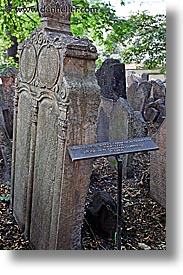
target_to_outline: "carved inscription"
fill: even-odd
[[[137,138],[133,139],[110,142],[92,144],[77,146],[69,146],[68,149],[70,155],[72,160],[90,159],[91,158],[106,156],[112,156],[122,154],[134,153],[146,151],[158,150],[158,146],[154,143],[152,139],[148,137],[144,137],[146,138]]]
[[[36,53],[35,49],[33,45],[29,45],[24,48],[21,56],[20,63],[21,77],[23,82],[25,82],[30,83],[33,79],[35,75],[37,64],[36,57]]]
[[[48,88],[52,88],[56,82],[59,74],[59,54],[57,49],[53,46],[49,46],[49,50],[47,46],[46,46],[44,47],[43,47],[40,53],[38,61],[38,76],[42,86]]]

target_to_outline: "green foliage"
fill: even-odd
[[[115,11],[110,3],[105,3],[99,0],[73,0],[73,5],[80,8],[89,8],[98,9],[98,13],[86,12],[74,12],[71,18],[71,28],[74,35],[81,36],[86,36],[97,46],[99,53],[98,66],[109,56],[112,55],[121,59],[121,61],[127,64],[133,62],[137,64],[143,63],[145,68],[153,69],[158,67],[165,71],[166,57],[166,19],[164,15],[152,16],[145,12],[132,15],[128,18],[120,18],[116,16]],[[9,33],[14,36],[16,36],[19,43],[26,39],[40,23],[40,18],[38,12],[19,12],[17,13],[15,9],[11,9],[8,13],[5,9],[11,2],[13,7],[28,7],[36,9],[37,7],[38,1],[34,0],[27,0],[23,1],[17,0],[0,0],[0,61],[1,67],[12,63],[12,60],[7,60],[5,52],[12,43],[8,34]],[[122,0],[120,5],[124,5],[124,1]]]
[[[106,52],[115,53],[120,55],[123,62],[128,64],[133,63],[139,64],[143,63],[144,67],[150,69],[160,68],[163,71],[165,71],[166,61],[166,17],[163,15],[159,15],[155,16],[149,15],[147,11],[143,11],[145,12],[135,14],[130,16],[127,20],[120,19],[114,24],[112,32],[108,36],[105,43],[106,47]],[[118,47],[115,46],[118,45]]]
[[[10,65],[10,64],[15,66],[16,68],[17,66],[15,62],[14,62],[12,58],[7,59],[6,52],[6,51],[13,43],[10,39],[10,34],[16,37],[18,43],[22,42],[24,40],[29,37],[30,33],[39,25],[40,19],[38,13],[38,12],[17,12],[15,8],[16,7],[31,7],[35,9],[36,9],[36,1],[28,0],[24,0],[24,2],[23,2],[19,0],[11,0],[13,1],[5,0],[0,0],[0,65],[1,63],[0,70],[1,70],[5,67]],[[11,8],[8,11],[7,7],[11,7],[12,6],[12,10]]]

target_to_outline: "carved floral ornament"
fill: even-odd
[[[59,51],[55,46],[52,40],[50,42],[47,37],[42,30],[41,31],[37,31],[33,34],[31,38],[24,42],[23,47],[21,51],[20,64],[20,81],[26,83],[30,84],[37,87],[48,89],[52,89],[55,85],[57,83],[60,70],[60,63],[61,59],[60,56]]]
[[[32,35],[29,39],[25,41],[20,47],[20,81],[39,87],[48,89],[52,89],[58,81],[58,77],[61,83],[62,79],[61,78],[61,69],[63,62],[64,56],[69,56],[73,57],[91,59],[96,60],[97,56],[97,52],[96,47],[89,42],[87,38],[76,37],[58,33],[48,32],[41,28],[38,28]]]

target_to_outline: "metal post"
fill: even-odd
[[[122,217],[122,166],[123,162],[122,158],[118,155],[116,158],[118,165],[118,188],[117,205],[117,249],[120,250],[121,250],[121,235]]]

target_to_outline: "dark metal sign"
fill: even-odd
[[[122,140],[118,141],[100,143],[83,145],[77,146],[68,146],[68,151],[72,160],[72,161],[102,157],[113,156],[125,154],[141,152],[158,150],[159,148],[158,147],[150,137],[145,137],[143,138],[139,138]]]
[[[121,233],[122,227],[121,229],[122,213],[122,171],[123,161],[120,157],[120,155],[125,154],[142,152],[158,150],[159,148],[150,137],[146,137],[142,138],[136,138],[132,139],[109,142],[100,143],[83,145],[77,146],[68,146],[67,148],[70,155],[72,161],[88,159],[107,156],[115,156],[118,164],[118,185],[117,206],[117,249],[121,251]]]

